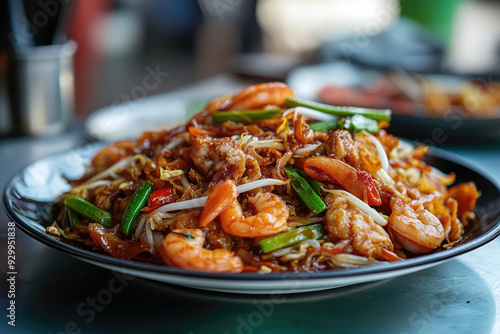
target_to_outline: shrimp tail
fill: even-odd
[[[237,188],[234,181],[226,180],[221,183],[212,190],[208,197],[199,220],[199,228],[203,227],[207,225],[234,202],[238,196]]]
[[[342,185],[346,189],[357,197],[372,205],[379,206],[382,204],[380,195],[371,176],[367,172],[357,170],[346,163],[340,160],[327,157],[316,156],[310,158],[304,162],[303,168],[309,176],[320,181],[326,181],[332,178]]]

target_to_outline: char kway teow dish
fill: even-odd
[[[390,111],[326,105],[299,99],[287,85],[280,83],[265,83],[248,87],[237,93],[216,98],[184,125],[158,132],[146,132],[136,141],[120,141],[103,148],[94,156],[82,178],[71,182],[72,189],[59,197],[55,207],[55,221],[46,231],[114,257],[208,272],[304,272],[345,269],[399,261],[452,247],[463,238],[464,230],[476,222],[474,211],[478,192],[473,182],[455,184],[455,175],[444,173],[426,164],[422,159],[429,149],[401,141],[386,132],[390,121]]]

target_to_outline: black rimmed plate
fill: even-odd
[[[84,172],[84,167],[95,153],[104,144],[92,144],[42,158],[21,169],[4,188],[4,206],[8,215],[20,229],[37,240],[79,259],[102,267],[136,276],[183,286],[207,290],[253,294],[268,293],[294,293],[327,289],[390,278],[408,274],[425,269],[486,244],[500,234],[500,191],[497,185],[473,166],[455,155],[436,149],[426,158],[428,163],[446,173],[453,171],[457,174],[457,182],[474,181],[481,192],[477,205],[478,221],[473,228],[467,230],[463,241],[453,248],[421,256],[401,262],[359,268],[311,273],[283,273],[261,274],[253,273],[225,274],[199,272],[170,267],[115,258],[80,247],[63,239],[46,233],[44,228],[52,223],[51,208],[56,197],[70,189],[67,179],[78,179]]]

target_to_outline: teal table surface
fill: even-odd
[[[399,333],[500,333],[500,238],[480,248],[437,266],[409,275],[382,281],[311,293],[280,295],[240,295],[200,291],[122,275],[78,260],[42,244],[17,229],[16,236],[16,288],[15,303],[16,309],[15,328],[9,325],[8,311],[7,250],[7,225],[9,221],[3,210],[0,214],[0,246],[2,271],[0,275],[0,333],[184,333],[188,334],[213,333]],[[0,185],[2,189],[12,175],[22,167],[34,160],[52,153],[80,145],[84,142],[81,130],[76,130],[55,138],[32,139],[22,138],[0,140]],[[489,143],[462,145],[444,142],[443,148],[466,158],[500,184],[500,143]]]

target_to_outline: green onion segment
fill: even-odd
[[[84,200],[84,199],[71,195],[69,195],[64,201],[64,205],[75,213],[86,218],[91,220],[97,222],[106,227],[111,227],[111,217],[109,213]]]
[[[379,120],[389,122],[391,119],[391,110],[387,109],[371,109],[367,108],[353,107],[335,106],[302,99],[292,98],[288,97],[286,100],[285,105],[290,108],[297,107],[304,107],[319,111],[333,115],[339,117],[347,117],[356,115],[360,115],[375,120]]]
[[[153,183],[149,181],[143,180],[139,185],[128,204],[124,212],[122,220],[120,224],[120,231],[128,236],[130,233],[133,226],[135,220],[139,214],[141,210],[146,204],[151,193],[153,187]]]
[[[278,249],[294,245],[302,241],[312,239],[319,239],[323,237],[326,233],[323,227],[323,223],[318,223],[304,226],[261,240],[257,244],[261,249],[264,253],[268,253]]]
[[[226,121],[243,122],[249,122],[268,119],[278,118],[282,116],[284,110],[278,109],[257,109],[255,110],[235,110],[215,112],[212,116],[212,120],[216,123],[221,123]]]
[[[299,175],[296,168],[291,166],[285,167],[285,172],[291,180],[291,185],[297,194],[302,200],[306,206],[316,214],[319,214],[327,209],[326,205],[306,179]]]

